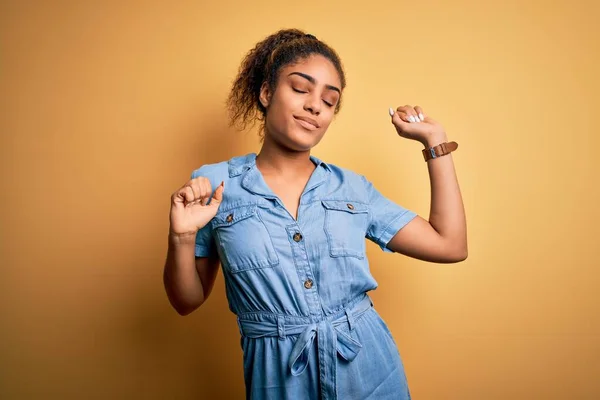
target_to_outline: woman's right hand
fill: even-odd
[[[216,189],[208,205],[207,204],[212,192],[211,184],[208,178],[200,176],[192,179],[171,195],[170,224],[170,234],[178,236],[188,236],[195,235],[199,229],[203,228],[216,214],[222,199],[224,188],[223,181]]]

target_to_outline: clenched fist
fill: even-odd
[[[203,228],[216,214],[222,199],[224,188],[223,182],[218,186],[211,199],[212,188],[210,181],[205,177],[200,176],[190,180],[171,196],[170,223],[170,233],[179,236],[195,235],[199,229]]]
[[[445,140],[446,134],[444,129],[441,124],[434,120],[430,117],[425,115],[423,109],[419,106],[412,107],[410,104],[396,108],[395,112],[391,107],[389,113],[392,119],[392,123],[395,127],[398,134],[402,137],[419,141],[427,147],[433,143],[437,145]]]

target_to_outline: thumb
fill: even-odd
[[[396,112],[391,108],[389,108],[389,113],[391,117],[391,120],[394,126],[403,130],[409,123],[406,122],[402,120],[397,112]]]
[[[214,206],[218,207],[222,201],[223,194],[224,188],[224,182],[222,181],[213,194],[213,195],[209,204],[211,206],[215,205]]]

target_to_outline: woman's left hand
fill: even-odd
[[[444,128],[437,122],[424,113],[423,109],[419,106],[413,107],[409,105],[405,105],[397,108],[395,112],[391,107],[389,113],[392,118],[392,122],[400,136],[406,138],[418,141],[427,147],[439,144],[440,143],[446,141],[446,134]]]

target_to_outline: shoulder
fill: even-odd
[[[191,179],[194,179],[198,177],[203,177],[208,178],[214,188],[216,186],[227,177],[227,161],[221,161],[221,162],[205,164],[194,170],[191,175]]]
[[[224,160],[219,162],[203,164],[198,168],[192,171],[191,178],[193,179],[201,176],[208,178],[213,186],[219,185],[221,181],[227,181],[230,177],[234,176],[236,171],[248,163],[253,158],[253,153],[233,157],[228,160]]]
[[[333,176],[339,179],[342,183],[352,185],[356,187],[365,187],[368,182],[365,176],[348,168],[344,167],[331,163],[326,164]]]

